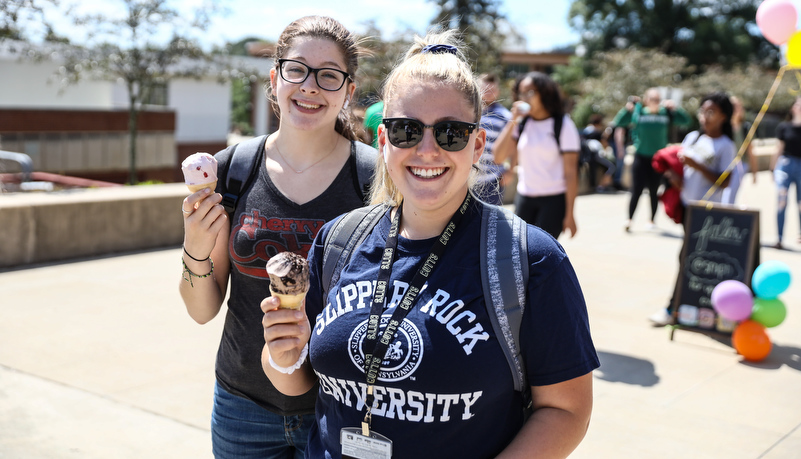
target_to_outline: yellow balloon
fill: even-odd
[[[791,36],[787,43],[786,57],[789,64],[795,67],[801,67],[801,31],[798,31]]]

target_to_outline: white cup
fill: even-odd
[[[522,112],[524,114],[518,118],[518,121],[522,121],[525,115],[526,115],[530,112],[531,108],[530,104],[529,104],[525,102],[520,102],[517,106],[517,108],[518,112]]]

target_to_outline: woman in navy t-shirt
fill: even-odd
[[[482,215],[494,208],[475,199],[471,189],[487,136],[479,124],[481,112],[480,91],[452,30],[417,39],[402,62],[391,72],[384,86],[384,119],[377,132],[381,153],[372,190],[372,202],[386,204],[386,213],[356,249],[324,297],[321,278],[323,242],[333,226],[328,223],[317,236],[309,255],[311,276],[304,311],[280,310],[278,298],[263,300],[265,345],[262,360],[265,372],[277,388],[288,395],[301,394],[319,383],[316,422],[310,434],[306,457],[451,457],[455,458],[534,457],[566,457],[581,442],[587,430],[592,407],[592,370],[600,366],[591,338],[585,302],[574,271],[562,247],[549,235],[535,226],[525,225],[529,269],[519,343],[534,406],[528,418],[522,392],[515,390],[513,378],[484,299],[480,248]]]

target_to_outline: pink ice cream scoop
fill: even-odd
[[[185,183],[191,192],[195,192],[204,188],[210,188],[213,192],[216,188],[217,182],[217,161],[212,155],[202,152],[198,152],[187,157],[182,163],[182,170],[185,179]]]

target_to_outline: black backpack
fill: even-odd
[[[582,164],[589,162],[593,156],[593,151],[588,145],[585,138],[580,135],[580,143],[579,160],[578,164],[580,168]],[[564,113],[562,116],[554,117],[554,136],[560,152],[562,152],[560,140],[561,133],[564,117]],[[518,132],[518,138],[522,133],[526,123],[531,116],[526,115],[523,120],[519,123]]]
[[[267,136],[263,135],[249,139],[231,147],[232,153],[226,170],[219,176],[220,180],[217,189],[223,196],[222,204],[228,213],[232,216],[241,194],[250,187],[256,175],[264,149],[264,144]],[[368,201],[370,184],[376,164],[376,154],[375,149],[360,142],[351,141],[351,154],[355,159],[352,174],[356,191],[362,195],[365,205]]]
[[[561,148],[560,139],[563,122],[564,118],[564,113],[562,116],[554,117],[554,135],[555,139],[561,153]],[[531,117],[527,114],[519,124],[518,131],[518,138],[522,134],[524,130],[525,124]]]

